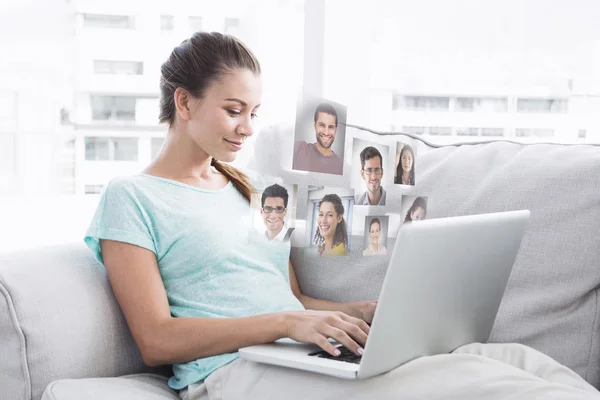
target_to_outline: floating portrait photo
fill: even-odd
[[[429,196],[411,196],[403,195],[401,201],[401,210],[402,224],[409,223],[416,221],[423,220],[427,219],[427,216],[429,204]]]
[[[304,94],[298,102],[296,114],[292,166],[292,170],[314,172],[338,175],[343,175],[347,107],[338,103],[325,99]]]
[[[353,215],[354,195],[354,190],[349,188],[323,187],[311,186],[308,190],[307,202],[308,201],[305,238],[308,243],[307,247],[314,248],[315,254],[322,256],[346,256],[351,248],[351,231]]]
[[[408,139],[401,142],[397,142],[396,147],[396,159],[394,165],[394,184],[415,186],[416,182],[416,172],[417,148],[415,144],[410,144]]]
[[[296,214],[298,194],[298,186],[294,184],[276,183],[271,183],[266,186],[264,190],[253,194],[251,202],[252,215],[251,220],[252,223],[251,236],[254,240],[259,239],[275,243],[289,243],[296,226]]]
[[[389,158],[390,148],[389,146],[357,138],[353,138],[352,148],[351,169],[351,185],[355,190],[355,205],[360,206],[364,205],[379,206],[385,206],[387,195],[384,187],[386,183],[391,181],[387,174],[392,171],[386,167],[386,163],[390,165]]]
[[[385,215],[370,215],[365,217],[364,238],[362,256],[383,256],[388,254],[387,243],[388,238],[389,216]]]

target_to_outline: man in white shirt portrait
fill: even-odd
[[[286,188],[277,184],[275,184],[266,188],[263,192],[261,200],[261,214],[265,228],[265,236],[269,241],[288,242],[294,228],[285,229],[285,218],[287,214],[287,209],[289,196]]]

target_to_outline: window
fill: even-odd
[[[517,101],[517,112],[536,113],[566,113],[568,108],[568,101],[565,99],[531,99],[519,98]]]
[[[86,161],[138,161],[138,138],[132,137],[85,137],[85,147],[86,151],[85,158]]]
[[[170,31],[174,30],[174,16],[170,15],[161,15],[160,18],[160,27],[161,31]]]
[[[85,161],[104,161],[109,160],[109,138],[87,137],[85,139]]]
[[[112,142],[114,149],[114,161],[138,161],[138,138],[113,138]]]
[[[404,126],[402,132],[411,134],[420,135],[424,133],[425,131],[425,127],[419,126]]]
[[[452,131],[452,127],[430,127],[428,133],[431,135],[440,136],[444,136],[451,135]]]
[[[427,134],[437,136],[446,136],[452,134],[452,127],[434,127],[412,126],[405,126],[403,130],[404,133],[408,133],[418,135]]]
[[[238,34],[240,23],[239,19],[235,18],[225,18],[225,21],[224,32],[228,34],[234,35],[234,36]]]
[[[157,138],[159,137],[155,137],[151,139],[151,159],[153,159],[157,156],[161,149],[164,141],[164,137]]]
[[[439,97],[417,96],[403,96],[395,100],[395,109],[421,110],[428,111],[447,111],[449,108],[449,97]]]
[[[197,32],[202,30],[202,17],[190,16],[188,20],[189,26],[189,27],[193,32]]]
[[[504,136],[505,132],[505,128],[497,128],[483,127],[485,128],[477,127],[460,127],[456,129],[456,136],[477,136],[496,137],[500,137]]]
[[[99,74],[110,74],[133,75],[143,75],[143,62],[131,61],[120,61],[98,60],[94,60],[94,73]]]
[[[86,183],[85,188],[85,194],[101,194],[103,187],[103,185],[87,185]]]
[[[117,96],[91,95],[92,119],[95,121],[135,121],[136,111],[136,98],[132,96]]]
[[[518,128],[515,132],[517,137],[527,137],[548,138],[554,136],[554,130],[550,129],[530,128]]]
[[[482,136],[495,137],[500,137],[504,136],[504,129],[502,128],[481,128],[481,134]]]
[[[456,129],[456,134],[459,136],[478,136],[479,132],[479,129],[477,128],[470,128],[460,127]]]
[[[83,19],[84,27],[93,28],[105,28],[128,29],[135,29],[135,19],[133,16],[121,15],[90,14],[84,14]]]
[[[455,109],[457,111],[484,112],[506,112],[508,108],[508,99],[504,98],[483,98],[461,97],[456,98]]]

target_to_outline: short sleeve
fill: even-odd
[[[156,254],[155,242],[149,226],[151,226],[149,218],[145,212],[142,203],[136,194],[134,186],[125,181],[113,180],[108,184],[103,193],[89,227],[84,238],[85,243],[99,262],[103,263],[100,245],[101,239],[118,241],[135,245],[151,250]]]

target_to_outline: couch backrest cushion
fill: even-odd
[[[106,377],[148,371],[133,341],[122,314],[112,292],[104,267],[96,261],[82,242],[74,245],[53,247],[2,255],[0,257],[0,386],[3,398],[18,400],[40,399],[45,388],[51,381],[64,378]]]
[[[302,187],[310,184],[348,187],[352,182],[352,162],[357,162],[352,143],[354,138],[390,145],[390,160],[395,156],[395,142],[411,143],[416,149],[416,186],[393,185],[391,169],[385,161],[384,187],[387,192],[387,206],[371,211],[379,215],[395,213],[402,195],[423,195],[429,198],[428,218],[432,218],[523,209],[531,210],[531,218],[490,338],[491,342],[516,342],[525,344],[544,352],[575,371],[596,387],[600,387],[600,313],[598,293],[600,282],[600,145],[518,144],[505,141],[443,146],[432,146],[415,135],[381,134],[349,126],[346,131],[345,168],[343,177],[320,174],[308,174],[291,171],[289,158],[292,147],[293,129],[280,128],[264,131],[258,136],[255,148],[255,160],[251,167],[266,176],[282,176],[285,182],[296,182]],[[377,297],[388,265],[389,257],[353,257],[350,263],[346,257],[321,258],[313,256],[314,248],[292,247],[292,258],[302,291],[309,296],[340,301],[367,300]],[[306,215],[306,199],[299,196],[298,215]],[[362,237],[352,235],[353,243],[362,243]],[[388,241],[388,250],[394,245],[391,237]]]

